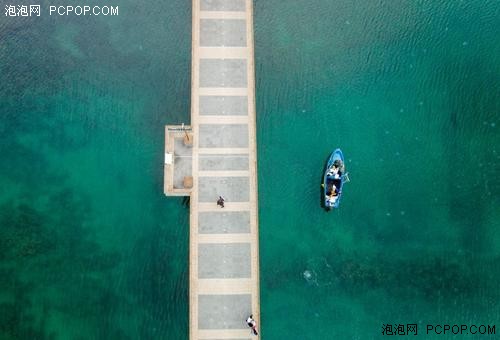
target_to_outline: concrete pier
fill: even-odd
[[[260,331],[258,219],[257,190],[255,93],[252,0],[193,0],[191,126],[166,126],[165,193],[169,195],[190,195],[190,312],[189,339],[256,339],[244,321],[252,313]],[[220,208],[216,203],[219,195],[225,197],[225,208]]]

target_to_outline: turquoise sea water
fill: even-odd
[[[178,199],[166,199],[163,193],[163,162],[164,124],[189,120],[191,7],[187,1],[156,2],[147,6],[131,1],[119,2],[119,17],[50,17],[42,9],[41,17],[28,19],[1,17],[0,22],[0,101],[1,160],[0,165],[0,339],[178,339],[187,336],[188,318],[187,294],[188,290],[188,211]]]
[[[265,339],[381,339],[382,324],[418,323],[419,334],[424,334],[426,324],[496,324],[500,328],[500,216],[498,196],[500,82],[499,1],[378,1],[300,0],[285,2],[255,1],[255,22],[259,167],[261,294],[262,334]],[[162,196],[163,124],[189,122],[191,10],[189,1],[174,0],[146,5],[121,0],[119,17],[51,17],[42,11],[41,18],[0,18],[0,277],[0,339],[182,339],[188,336],[188,211],[179,200]],[[345,187],[340,210],[328,213],[319,209],[322,168],[329,152],[338,146],[343,149],[352,181]]]
[[[296,1],[286,4],[259,1],[256,8],[256,50],[258,119],[261,262],[261,282],[263,333],[268,339],[365,339],[381,337],[382,325],[417,323],[422,334],[427,324],[500,323],[500,240],[498,198],[500,79],[499,17],[500,3],[495,1]],[[327,214],[319,210],[319,187],[324,161],[336,146],[343,149],[351,179],[344,189],[340,210]]]

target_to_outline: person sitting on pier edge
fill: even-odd
[[[246,321],[247,325],[251,328],[253,335],[258,335],[258,333],[256,329],[256,322],[253,318],[253,317],[252,313],[247,319]]]

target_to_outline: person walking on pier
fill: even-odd
[[[224,208],[224,204],[225,200],[222,196],[219,196],[219,199],[217,201],[217,205],[221,207],[222,208]]]
[[[253,316],[252,314],[247,318],[246,322],[247,324],[251,329],[253,335],[258,335],[258,333],[256,327],[256,322],[253,318]]]

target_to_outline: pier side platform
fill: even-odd
[[[165,147],[164,170],[164,193],[168,196],[190,196],[193,185],[192,169],[193,147],[193,134],[190,126],[181,126],[167,125],[165,128]]]

